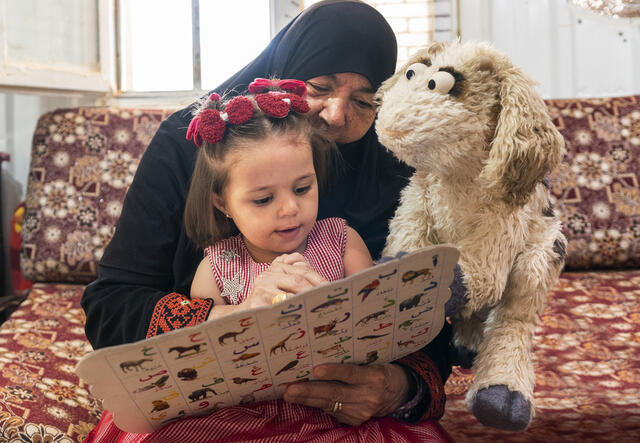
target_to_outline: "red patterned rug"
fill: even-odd
[[[464,397],[473,375],[456,367],[446,386],[448,395],[445,415],[441,422],[447,431],[459,442],[640,442],[640,271],[611,272],[563,273],[560,281],[551,295],[535,336],[535,357],[537,414],[527,431],[522,433],[504,432],[482,426],[466,409]]]

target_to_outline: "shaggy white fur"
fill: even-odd
[[[416,169],[410,184],[403,190],[400,206],[390,224],[390,232],[383,255],[393,256],[400,251],[410,251],[433,244],[450,243],[457,245],[461,252],[460,264],[468,292],[468,302],[460,316],[453,319],[456,345],[478,350],[473,366],[475,381],[467,396],[467,405],[483,424],[514,430],[526,429],[534,413],[533,392],[535,380],[531,355],[532,337],[547,294],[556,282],[564,262],[566,242],[554,213],[545,176],[562,160],[565,144],[548,115],[546,106],[535,90],[534,83],[506,57],[487,44],[454,42],[449,44],[437,43],[417,53],[392,77],[381,86],[377,96],[381,103],[376,126],[380,141],[398,157]],[[476,313],[489,310],[484,321]],[[517,395],[524,399],[516,406]]]

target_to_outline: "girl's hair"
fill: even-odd
[[[337,150],[334,143],[320,130],[315,128],[308,118],[291,110],[287,116],[280,118],[270,116],[262,112],[251,95],[247,95],[253,103],[253,115],[247,122],[237,125],[227,124],[223,138],[218,143],[209,143],[203,141],[199,150],[192,176],[185,208],[184,221],[187,235],[196,246],[203,248],[234,235],[239,232],[232,219],[228,217],[212,204],[212,194],[222,195],[228,180],[228,165],[224,162],[228,153],[245,149],[259,141],[271,136],[280,136],[293,133],[300,136],[311,144],[314,166],[319,186],[325,186],[332,169],[338,166]],[[223,106],[220,101],[205,100],[196,111],[196,115],[207,109],[222,110]]]

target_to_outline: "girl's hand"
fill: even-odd
[[[327,283],[327,280],[315,271],[301,254],[297,253],[291,254],[284,254],[278,257],[271,263],[270,267],[256,278],[252,291],[247,298],[242,304],[246,304],[250,308],[267,305],[271,305],[272,301],[275,296],[284,292],[288,294],[295,294],[310,288]]]
[[[393,412],[405,402],[408,394],[408,383],[407,374],[401,366],[389,364],[364,366],[352,364],[325,364],[315,367],[313,373],[320,381],[293,384],[289,386],[285,392],[284,399],[291,403],[296,403],[321,409],[334,416],[338,421],[353,426],[357,426],[373,417],[385,416]],[[340,403],[339,407],[336,406],[336,401]]]

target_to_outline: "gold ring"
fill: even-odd
[[[334,401],[333,407],[332,408],[332,412],[333,414],[337,413],[341,411],[344,404],[338,401]]]
[[[272,302],[272,304],[276,304],[285,301],[287,298],[287,292],[283,291],[273,297]]]

